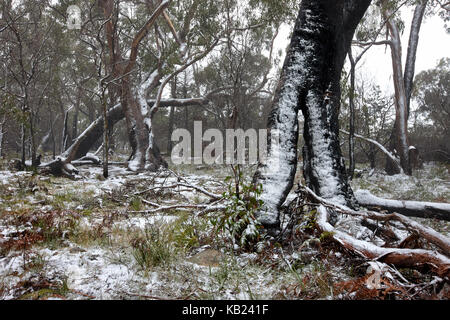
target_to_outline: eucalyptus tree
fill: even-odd
[[[99,7],[105,32],[104,41],[108,49],[106,55],[109,89],[119,97],[117,105],[111,106],[107,114],[107,121],[116,122],[125,116],[129,137],[130,145],[135,147],[128,166],[132,170],[154,170],[166,165],[154,140],[154,116],[160,107],[167,106],[163,94],[167,85],[179,75],[188,71],[217,48],[227,44],[226,39],[233,33],[243,32],[248,29],[256,29],[274,21],[279,16],[272,13],[265,1],[250,1],[245,10],[247,19],[243,19],[237,1],[204,2],[197,0],[179,2],[171,1],[148,1],[144,3],[129,1],[116,1],[108,0],[99,2]],[[80,136],[65,153],[66,161],[71,161],[89,150],[101,131],[102,120],[98,119]],[[209,96],[191,100],[195,104],[200,100],[208,102]],[[186,105],[188,101],[175,101],[179,105]],[[284,0],[280,8],[291,1]],[[83,37],[84,42],[91,42],[88,38]],[[280,6],[270,3],[273,8]],[[258,11],[258,15],[249,13]],[[258,7],[262,10],[252,10]]]
[[[260,163],[255,176],[255,183],[260,183],[263,189],[261,197],[264,202],[264,207],[257,218],[269,229],[279,227],[279,209],[292,187],[297,164],[298,113],[301,109],[305,120],[304,130],[303,167],[305,179],[308,186],[321,197],[332,200],[337,203],[353,206],[355,202],[352,190],[348,184],[345,167],[339,144],[339,128],[338,119],[340,104],[340,81],[343,65],[356,28],[368,7],[371,1],[312,1],[304,0],[301,4],[280,78],[273,102],[272,110],[268,123],[271,134],[278,133],[279,142],[270,146],[267,161]]]
[[[52,62],[50,58],[54,52],[50,39],[56,26],[54,21],[49,18],[47,7],[45,3],[24,0],[12,5],[12,1],[4,2],[2,10],[2,15],[6,24],[0,35],[6,46],[7,62],[7,78],[12,81],[3,89],[4,93],[14,97],[21,110],[20,124],[21,128],[21,158],[23,165],[25,162],[28,136],[31,159],[34,166],[38,165],[37,148],[37,136],[39,128],[40,113],[49,88],[49,80],[52,76],[51,71]]]
[[[419,42],[419,36],[420,30],[424,17],[429,14],[434,14],[437,7],[444,11],[444,7],[435,1],[425,0],[398,1],[392,0],[384,0],[377,3],[379,10],[379,14],[372,10],[371,15],[378,16],[375,20],[375,24],[370,23],[371,27],[367,28],[362,26],[363,33],[358,32],[355,40],[355,44],[364,48],[361,53],[364,54],[372,45],[385,45],[390,48],[392,65],[396,112],[395,116],[395,120],[389,140],[389,148],[391,152],[396,154],[399,159],[394,162],[390,156],[386,157],[386,165],[385,169],[388,174],[394,174],[402,171],[408,174],[412,173],[409,157],[408,121],[410,110],[411,93],[413,89],[416,55]],[[414,7],[414,11],[410,26],[409,38],[405,63],[403,66],[401,35],[405,26],[405,21],[402,20],[401,15],[405,5]],[[354,70],[354,66],[358,59],[353,59],[350,54],[351,70]],[[386,35],[386,39],[378,40],[384,31]],[[351,156],[353,147],[351,144],[350,149]],[[398,160],[402,166],[397,165]],[[350,140],[352,140],[352,134],[350,134]],[[352,100],[350,95],[350,105]],[[350,173],[353,166],[351,164]],[[350,121],[352,125],[352,117]]]
[[[423,152],[426,159],[433,160],[450,161],[450,143],[448,138],[450,135],[450,58],[442,58],[434,68],[420,72],[416,77],[413,94],[413,98],[417,104],[417,109],[411,111],[415,121],[412,130],[412,137]]]

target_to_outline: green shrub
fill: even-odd
[[[262,192],[262,185],[255,185],[250,182],[245,182],[242,176],[242,172],[238,172],[234,177],[234,184],[231,175],[224,180],[228,183],[228,191],[223,193],[223,197],[229,201],[229,204],[221,215],[212,219],[212,223],[218,232],[224,232],[231,240],[233,245],[237,245],[244,249],[254,250],[256,244],[261,238],[261,233],[262,225],[256,220],[256,214],[263,204],[263,201],[259,199]]]

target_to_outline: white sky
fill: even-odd
[[[419,42],[417,51],[416,66],[415,73],[435,67],[437,63],[441,58],[450,56],[450,35],[445,32],[444,23],[439,16],[435,15],[424,19],[422,24],[419,36]],[[393,93],[392,69],[392,65],[390,49],[383,46],[373,46],[365,55],[359,63],[357,67],[357,79],[363,77],[366,79],[371,79],[380,86],[381,90],[387,93]],[[409,30],[414,8],[405,8],[402,13],[403,18],[406,24],[402,39],[403,67],[405,62],[409,37]],[[289,43],[289,35],[293,26],[284,25],[281,29],[275,45],[277,50],[282,48],[284,50]],[[281,63],[285,60],[283,56]]]

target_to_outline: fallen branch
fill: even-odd
[[[170,170],[169,170],[176,178],[177,176],[178,181],[184,181],[184,183],[178,183],[178,184],[183,186],[192,188],[210,197],[215,200],[218,200],[222,198],[222,197],[212,193],[201,187],[193,185],[184,178],[176,174],[174,171]]]
[[[165,185],[157,186],[156,186],[134,193],[134,195],[140,195],[151,191],[165,189],[173,189],[181,186],[182,187],[190,188],[200,192],[210,197],[214,200],[218,200],[222,198],[223,197],[214,194],[208,191],[203,188],[196,186],[186,182],[187,183],[181,183],[177,182],[179,183],[163,186]],[[189,190],[184,190],[187,191]]]
[[[76,174],[80,173],[79,172],[71,163],[67,161],[67,159],[59,156],[54,160],[48,163],[46,163],[42,164],[38,167],[43,169],[44,171],[57,176],[63,176],[67,177],[71,179],[74,179]]]
[[[433,251],[421,249],[409,249],[387,248],[380,247],[366,241],[359,240],[345,233],[334,228],[328,221],[328,209],[322,205],[318,206],[317,226],[324,232],[328,232],[332,238],[346,248],[369,260],[375,260],[393,264],[397,266],[408,267],[414,267],[426,265],[430,267],[435,273],[442,277],[450,277],[450,259],[443,255]]]
[[[318,206],[316,224],[321,231],[326,232],[337,242],[349,250],[367,259],[380,261],[403,267],[409,267],[426,266],[430,267],[432,271],[442,277],[450,277],[450,260],[447,256],[450,252],[450,239],[428,227],[425,227],[414,221],[406,217],[394,213],[388,215],[370,211],[356,211],[344,206],[332,203],[316,195],[313,191],[306,187],[303,187],[299,190],[316,202]],[[370,242],[357,239],[350,235],[337,229],[328,222],[328,216],[332,210],[344,214],[356,216],[364,219],[368,219],[380,221],[387,221],[394,220],[400,222],[411,231],[415,232],[430,242],[434,244],[443,250],[444,254],[435,251],[422,249],[414,249],[392,248],[380,247]]]
[[[450,221],[450,204],[444,203],[424,202],[399,200],[383,199],[371,194],[368,190],[359,190],[355,192],[355,196],[358,202],[365,207],[376,208],[390,212],[396,212],[404,215],[425,218],[434,218],[442,220]]]
[[[225,206],[214,206],[203,204],[194,205],[190,204],[178,204],[180,205],[175,205],[161,206],[157,207],[154,209],[135,211],[129,211],[129,213],[146,214],[150,214],[157,213],[157,212],[170,210],[177,209],[204,209],[202,212],[206,210],[209,212],[213,211],[217,211],[225,209]],[[153,203],[152,203],[151,205],[157,205]]]
[[[101,164],[102,162],[99,157],[98,158],[95,154],[89,153],[87,153],[87,154],[78,160],[79,161],[89,161],[95,164]],[[75,163],[75,161],[72,161],[72,163]]]
[[[395,213],[389,214],[384,214],[372,211],[356,211],[344,206],[332,203],[320,197],[307,187],[303,187],[302,190],[312,197],[321,205],[328,207],[345,214],[356,216],[361,218],[387,222],[388,221],[397,221],[403,224],[408,229],[423,237],[425,239],[442,249],[446,255],[450,255],[450,239],[447,237],[437,232],[431,228],[424,226],[406,217]]]

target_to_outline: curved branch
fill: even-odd
[[[390,158],[397,167],[400,173],[401,172],[403,171],[400,165],[399,160],[386,149],[383,145],[376,141],[372,139],[356,134],[354,134],[355,137],[360,139],[371,143],[378,147],[378,148]],[[345,134],[349,135],[350,133],[344,130],[340,129],[339,131]]]

